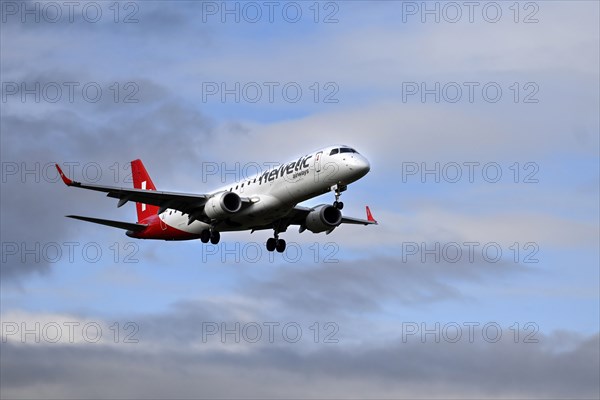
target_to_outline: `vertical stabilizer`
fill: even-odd
[[[131,162],[133,185],[135,189],[150,190],[156,190],[156,188],[141,160],[138,159]],[[158,214],[158,208],[157,206],[140,203],[136,203],[136,207],[138,219],[139,222],[150,216]]]

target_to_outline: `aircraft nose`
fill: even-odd
[[[369,161],[364,158],[361,158],[363,159],[359,161],[359,169],[366,174],[367,173],[370,171],[370,165]]]
[[[361,156],[355,159],[354,168],[358,173],[362,176],[366,175],[370,170],[370,165],[369,161],[365,158]]]

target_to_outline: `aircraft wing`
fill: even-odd
[[[135,232],[144,230],[148,225],[144,224],[130,223],[126,222],[103,219],[81,216],[71,215],[67,215],[66,217],[85,221],[100,224],[117,228],[122,229],[133,231]]]
[[[359,218],[342,216],[341,224],[351,224],[370,225],[372,224],[377,225],[378,223],[373,217],[369,207],[366,206],[367,219],[361,219]],[[291,213],[292,222],[290,224],[298,225],[302,225],[306,219],[306,215],[315,209],[301,206],[295,206]]]
[[[119,199],[118,208],[130,201],[158,206],[160,213],[167,209],[175,209],[184,213],[189,214],[203,207],[210,196],[205,194],[190,194],[140,189],[127,188],[97,185],[93,184],[86,184],[69,179],[63,172],[57,163],[56,167],[64,183],[68,186],[103,192],[107,193],[108,197]],[[247,198],[241,198],[242,203],[250,204],[252,202]]]
[[[283,232],[289,225],[299,225],[303,227],[308,214],[316,208],[300,206],[295,206],[287,216],[281,219],[275,224],[279,226],[280,231]],[[366,206],[367,219],[363,219],[343,216],[342,219],[341,224],[349,224],[372,225],[377,225],[378,223],[373,217],[368,206]],[[255,227],[254,230],[267,229],[272,229],[274,225],[269,225],[262,227]]]
[[[347,223],[345,224],[350,224],[369,225],[374,224],[372,225],[376,225],[379,223],[378,222],[374,220],[354,218],[355,217],[342,217],[342,224]]]

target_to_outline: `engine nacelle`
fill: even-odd
[[[331,230],[341,224],[342,216],[340,210],[330,205],[321,205],[316,208],[307,215],[305,223],[306,228],[312,232],[315,233]]]
[[[204,209],[205,214],[212,219],[223,219],[227,217],[231,214],[235,213],[241,209],[242,203],[241,199],[236,193],[230,192],[223,192],[214,195],[207,200]]]

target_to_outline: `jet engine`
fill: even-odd
[[[223,192],[214,195],[207,200],[204,209],[205,214],[212,219],[221,219],[226,218],[230,214],[235,213],[241,209],[242,203],[241,199],[236,193],[230,192]]]
[[[307,215],[305,223],[306,228],[313,233],[317,233],[334,229],[336,227],[342,222],[342,215],[339,209],[336,208],[331,205],[322,205],[317,207]]]

